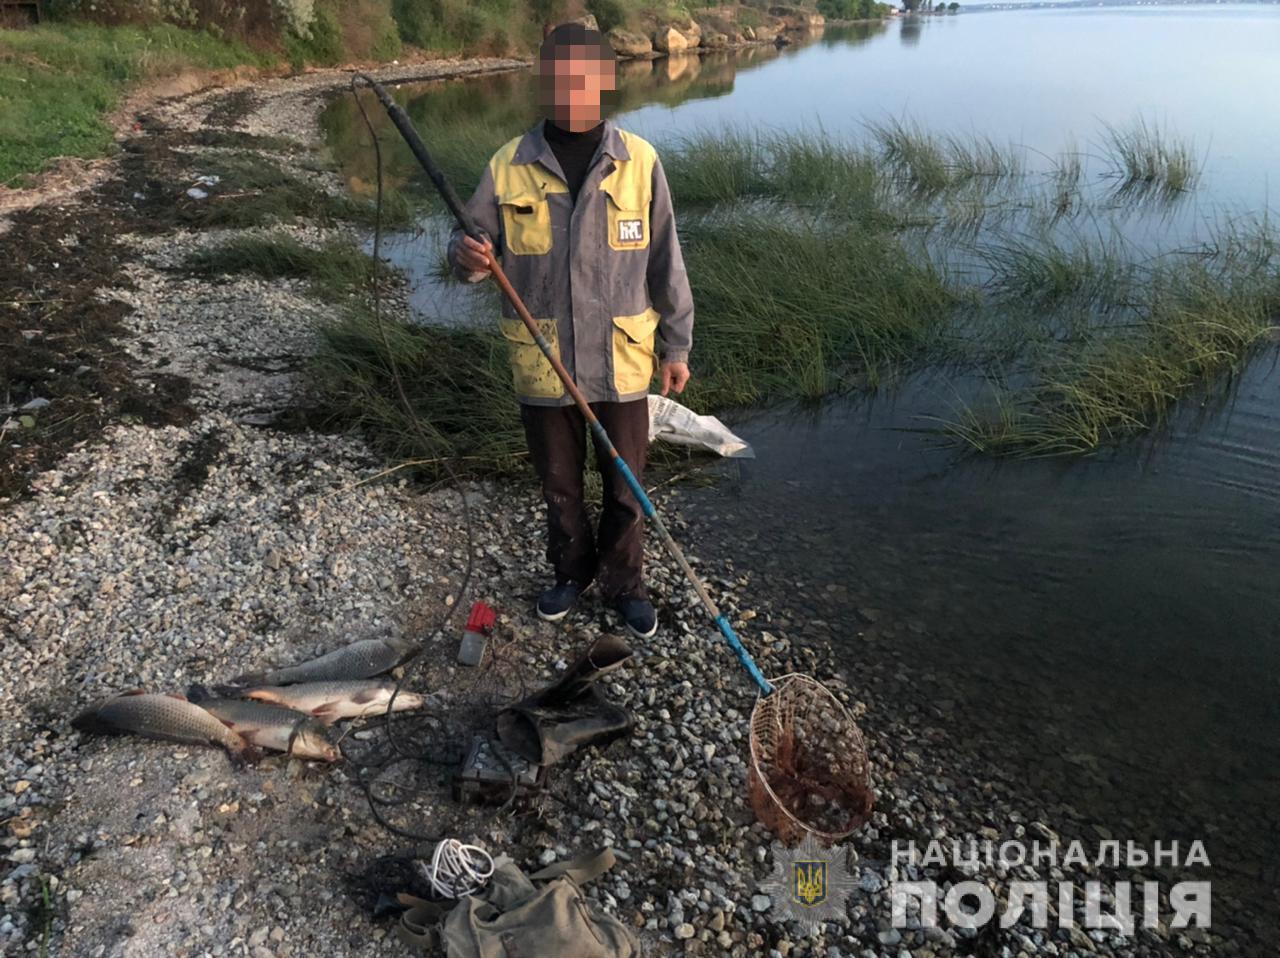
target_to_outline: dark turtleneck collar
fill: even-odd
[[[544,122],[543,135],[560,165],[572,198],[575,202],[603,136],[605,125],[603,121],[589,130],[575,133],[561,128],[549,119]]]

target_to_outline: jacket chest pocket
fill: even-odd
[[[601,188],[606,194],[608,239],[610,247],[615,250],[630,250],[643,249],[649,247],[649,213],[650,197],[648,189],[641,189],[640,185],[623,180],[615,183],[603,182]]]
[[[515,255],[541,255],[550,252],[552,245],[552,230],[549,204],[546,198],[532,195],[523,195],[499,201],[506,247]]]

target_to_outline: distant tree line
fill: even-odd
[[[934,0],[901,0],[902,9],[907,12],[940,13],[946,12],[955,13],[960,9],[960,3],[953,1],[949,3],[943,2],[934,3]]]
[[[880,19],[888,15],[891,8],[890,4],[878,2],[874,0],[817,0],[817,9],[826,19],[839,20]]]

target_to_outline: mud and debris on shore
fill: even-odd
[[[91,410],[19,467],[0,521],[7,552],[0,576],[6,653],[0,667],[9,720],[0,725],[6,870],[0,889],[0,940],[6,949],[56,955],[233,955],[372,954],[393,947],[367,905],[370,868],[415,846],[376,823],[352,771],[273,759],[239,772],[213,751],[161,744],[82,740],[67,724],[79,706],[121,687],[179,688],[294,660],[378,630],[421,640],[446,607],[479,598],[501,611],[497,641],[525,683],[549,681],[590,638],[614,626],[594,596],[564,625],[538,623],[530,607],[543,578],[541,508],[527,483],[497,482],[424,490],[385,468],[358,438],[272,424],[305,400],[299,370],[314,347],[314,327],[333,310],[300,283],[238,276],[196,277],[178,268],[186,254],[246,228],[184,219],[184,150],[270,146],[271,160],[333,196],[341,191],[332,173],[291,159],[317,146],[316,107],[347,78],[331,74],[272,82],[249,97],[213,92],[158,105],[124,154],[116,187],[61,209],[26,213],[0,242],[37,230],[41,277],[69,234],[86,248],[69,281],[33,284],[29,298],[70,297],[64,321],[30,302],[11,318],[17,331],[39,321],[51,374],[23,387],[48,393],[40,417],[76,401]],[[769,674],[804,670],[828,682],[859,718],[870,742],[877,814],[849,843],[857,886],[844,915],[813,938],[773,916],[757,885],[770,874],[770,836],[753,821],[745,800],[745,750],[752,691],[706,627],[696,600],[669,560],[654,549],[649,556],[662,630],[608,686],[639,717],[634,737],[583,756],[555,777],[551,795],[495,816],[479,812],[449,821],[456,834],[534,866],[608,842],[628,857],[587,894],[639,930],[650,953],[751,955],[1158,954],[1232,953],[1216,935],[1162,928],[1130,937],[1094,930],[891,928],[887,899],[892,843],[1083,835],[1084,826],[1024,800],[1015,777],[954,760],[945,731],[912,703],[871,700],[837,662],[838,629],[753,600],[753,580],[726,560],[703,555],[698,563]],[[457,687],[472,677],[452,664],[460,627],[433,639],[414,682],[422,693]],[[279,227],[312,244],[346,228],[339,222],[301,221]],[[119,382],[119,398],[98,385],[72,391],[79,365]],[[679,531],[681,491],[673,489],[661,504]],[[1090,862],[1068,878],[1116,878]],[[458,592],[469,552],[476,558],[468,596]]]

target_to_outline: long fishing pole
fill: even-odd
[[[617,450],[583,394],[553,350],[506,275],[493,252],[488,252],[490,274],[506,297],[585,418],[603,453],[611,459],[668,551],[686,575],[703,605],[727,643],[763,694],[768,696],[773,690],[744,646],[726,616],[722,613],[669,531],[639,481]],[[363,80],[373,91],[463,231],[481,244],[486,240],[444,174],[431,155],[404,109],[393,99],[384,87],[366,74],[360,73],[354,79]]]

